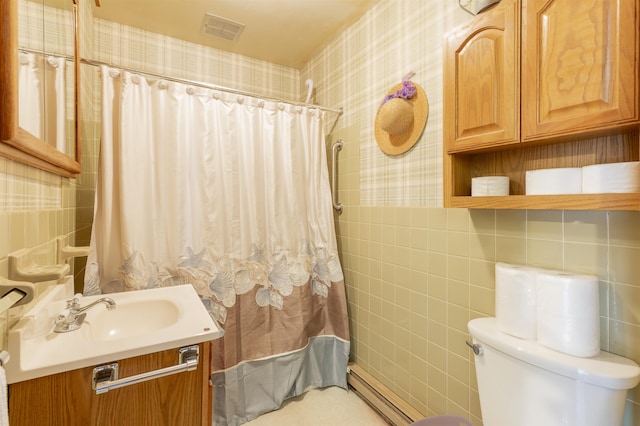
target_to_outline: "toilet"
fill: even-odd
[[[474,349],[476,371],[482,416],[484,426],[503,426],[507,425],[530,426],[583,426],[622,425],[628,389],[634,388],[640,381],[640,367],[631,360],[602,351],[594,357],[582,358],[571,356],[545,347],[532,340],[526,340],[511,336],[498,330],[496,318],[477,318],[468,322],[468,329],[473,338],[473,344],[467,343]]]

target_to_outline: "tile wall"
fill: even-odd
[[[464,340],[469,339],[466,324],[471,318],[494,315],[494,266],[497,261],[537,266],[598,275],[600,280],[602,348],[640,362],[640,212],[486,210],[442,209],[442,34],[473,17],[462,10],[456,1],[383,0],[332,42],[302,69],[301,79],[314,78],[317,89],[317,103],[346,110],[330,140],[341,138],[345,141],[338,163],[339,197],[346,207],[336,223],[347,287],[352,331],[352,359],[426,415],[457,414],[470,418],[476,426],[482,424],[472,355]],[[381,98],[409,71],[417,72],[413,80],[423,86],[431,103],[425,133],[411,151],[397,157],[386,156],[377,148],[372,125]],[[640,393],[637,388],[630,396],[627,418],[628,425],[640,426]]]

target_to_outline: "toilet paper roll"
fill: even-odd
[[[495,307],[497,326],[500,331],[520,338],[534,340],[536,339],[536,320],[537,316],[536,303],[536,281],[537,269],[525,266],[502,263],[495,263]]]
[[[565,194],[578,194],[582,192],[582,168],[553,168],[551,169],[545,169],[526,171],[525,182],[525,195],[542,195]]]
[[[539,271],[536,276],[537,288],[537,339],[539,343],[552,349],[577,357],[588,357],[597,355],[600,350],[599,299],[598,278],[594,276],[574,274],[558,271]]]
[[[472,178],[472,183],[471,196],[505,196],[509,195],[509,177],[505,176],[486,176],[482,177],[478,177]]]
[[[640,162],[624,162],[620,163],[614,163],[586,166],[582,168],[582,191],[589,194],[600,193],[629,193],[640,192]]]

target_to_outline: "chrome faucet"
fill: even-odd
[[[100,303],[104,303],[109,311],[116,308],[116,304],[114,300],[108,297],[101,298],[84,307],[80,307],[79,297],[77,296],[70,300],[67,301],[67,308],[69,311],[67,315],[61,314],[57,317],[54,332],[60,333],[69,332],[80,328],[86,316],[85,311]]]

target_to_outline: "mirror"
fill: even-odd
[[[20,112],[19,74],[20,70],[20,56],[18,38],[19,31],[18,20],[18,0],[3,0],[0,4],[0,22],[2,30],[0,41],[0,109],[0,155],[25,164],[67,177],[76,177],[80,172],[80,159],[78,126],[79,122],[78,94],[79,80],[79,64],[77,59],[65,66],[72,69],[73,84],[70,89],[65,86],[63,91],[72,93],[71,117],[65,114],[63,126],[69,136],[65,136],[64,140],[45,141],[42,136],[52,132],[48,130],[43,130],[45,122],[51,122],[50,117],[44,120],[35,119],[28,125],[30,117],[26,121],[19,118]],[[73,58],[79,58],[78,21],[77,1],[73,0],[72,10],[73,34]],[[42,68],[48,65],[46,55],[42,56],[36,48],[32,61],[38,61]],[[25,110],[33,114],[33,107]],[[43,52],[45,46],[41,43]],[[70,109],[62,106],[63,110]],[[35,130],[40,126],[41,131]],[[40,59],[33,59],[39,55]],[[25,61],[25,55],[21,60]],[[32,52],[22,52],[27,54]],[[42,33],[46,32],[43,28]]]

